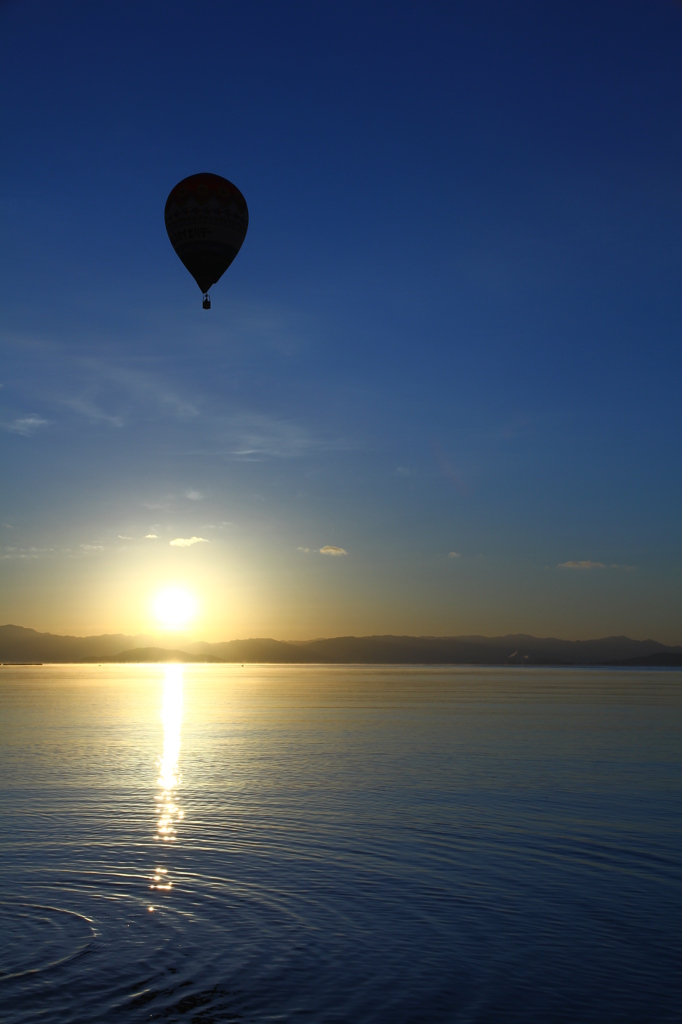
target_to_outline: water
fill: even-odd
[[[279,666],[48,666],[0,669],[0,1014],[3,1024],[165,1021],[326,1022],[337,1024],[657,1022],[682,1022],[682,848],[679,819],[682,772],[682,672],[668,671]]]

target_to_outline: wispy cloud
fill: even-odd
[[[177,494],[171,493],[163,495],[158,495],[142,502],[142,507],[150,511],[169,513],[177,513],[184,505],[185,500],[196,502],[204,500],[204,496],[200,491],[192,490]]]
[[[151,407],[178,418],[192,418],[200,415],[195,401],[185,398],[159,376],[139,369],[102,366],[106,380],[115,384],[147,409]]]
[[[32,560],[53,557],[61,552],[54,548],[44,548],[33,546],[22,548],[11,546],[4,546],[0,555],[0,560]]]
[[[583,570],[604,569],[627,571],[633,571],[636,567],[633,565],[612,563],[608,565],[605,563],[587,560],[569,561],[560,564],[556,567],[563,569]]]
[[[344,556],[348,554],[346,550],[340,547],[332,545],[326,545],[319,549],[311,549],[310,547],[302,546],[298,546],[297,550],[305,554],[318,554],[333,556]]]
[[[166,418],[186,419],[200,415],[195,397],[187,397],[165,379],[166,369],[159,363],[140,366],[139,361],[126,363],[116,357],[97,358],[77,352],[74,347],[43,339],[22,336],[12,338],[5,335],[4,340],[15,349],[32,355],[30,376],[25,377],[23,389],[27,394],[32,394],[51,409],[68,410],[92,424],[120,428],[133,421]]]
[[[158,535],[154,533],[150,533],[144,536],[146,537],[143,539],[158,539]]]
[[[76,359],[72,365],[76,393],[69,396],[60,396],[59,403],[94,423],[103,423],[115,427],[121,427],[132,420],[170,416],[174,418],[187,419],[198,415],[197,403],[182,396],[159,376],[151,372],[129,367],[124,367],[94,359]]]
[[[569,561],[559,564],[558,568],[577,570],[583,570],[604,569],[607,567],[604,563],[587,560],[582,560],[578,561]]]
[[[6,430],[25,436],[31,436],[40,428],[48,425],[49,421],[37,415],[30,415],[23,417],[19,417],[8,423],[0,424]]]
[[[201,537],[193,536],[189,538],[177,538],[171,541],[170,542],[170,546],[185,548],[192,546],[199,543],[208,543],[208,540]]]
[[[94,399],[85,395],[71,397],[65,397],[61,399],[61,404],[70,410],[87,419],[90,424],[106,424],[112,427],[120,428],[124,426],[124,417],[119,414],[113,414],[100,407]]]
[[[130,541],[134,539],[132,536],[122,535],[118,535],[118,539],[128,541]]]
[[[94,553],[105,550],[103,545],[80,544],[76,548],[62,547],[51,547],[29,546],[25,547],[3,546],[0,550],[0,560],[32,560],[61,558],[69,558],[73,559],[86,557]]]
[[[233,460],[295,459],[323,452],[352,450],[358,444],[293,419],[225,403],[213,390],[197,383],[191,373],[186,373],[178,382],[168,379],[174,368],[165,361],[148,361],[111,357],[97,358],[69,346],[42,339],[19,337],[10,341],[16,349],[31,350],[37,370],[23,380],[24,404],[44,409],[53,420],[52,412],[66,412],[93,425],[117,430],[141,423],[168,420],[179,420],[185,428],[173,439],[185,452],[208,454]],[[42,417],[32,414],[2,426],[27,435],[41,425]],[[268,316],[253,321],[253,329],[271,337],[280,330]],[[191,488],[184,492],[184,499],[201,501],[201,491]]]
[[[326,440],[315,435],[300,424],[263,415],[251,414],[242,414],[224,422],[222,428],[225,454],[234,459],[251,460],[266,458],[299,458],[317,451],[346,449],[347,445],[339,441]]]
[[[448,554],[448,558],[453,559],[458,559],[461,557],[459,552],[454,551],[450,551]]]

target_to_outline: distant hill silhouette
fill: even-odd
[[[187,645],[187,650],[214,654],[226,661],[251,662],[365,664],[470,664],[589,665],[628,661],[633,658],[662,654],[682,655],[682,647],[669,648],[653,640],[637,641],[624,636],[585,641],[569,641],[520,635],[497,637],[472,636],[456,637],[415,637],[390,636],[343,637],[291,643],[271,640],[253,639],[211,644],[202,642]]]
[[[215,643],[197,642],[186,645],[186,649],[193,652],[214,655],[227,662],[287,663],[316,662],[322,659],[309,656],[306,644],[301,645],[270,639],[256,639],[237,640]]]
[[[14,625],[0,626],[0,661],[5,661],[77,662],[89,656],[105,656],[135,647],[146,647],[158,644],[158,638],[143,635],[133,636],[118,634],[107,634],[99,636],[81,637],[56,635]]]
[[[572,665],[677,666],[682,658],[682,646],[670,647],[653,640],[635,640],[622,636],[583,641],[570,641],[553,638],[539,638],[522,634],[497,637],[473,636],[447,637],[375,636],[358,637],[354,636],[287,642],[266,638],[258,638],[212,643],[202,641],[183,643],[180,649],[167,650],[155,637],[116,634],[91,637],[60,636],[12,625],[0,626],[0,661],[57,663],[123,661],[219,661],[245,663],[399,664]]]
[[[170,650],[158,647],[147,647],[126,650],[114,655],[99,657],[90,657],[82,659],[80,663],[196,663],[200,662],[209,663],[220,663],[224,660],[212,655],[193,654],[179,650]]]

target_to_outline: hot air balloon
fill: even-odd
[[[248,226],[248,207],[240,190],[225,178],[211,173],[199,173],[185,178],[172,189],[166,202],[164,215],[166,228],[173,248],[202,291],[204,309],[211,309],[209,290],[220,278],[235,258],[244,240]]]

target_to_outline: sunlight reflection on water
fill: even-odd
[[[176,823],[184,818],[184,812],[180,809],[177,798],[177,790],[181,783],[179,764],[183,710],[183,670],[181,665],[169,665],[166,670],[163,688],[161,719],[163,727],[163,748],[159,763],[158,786],[160,790],[156,797],[158,809],[157,834],[155,838],[164,842],[174,842],[177,837]],[[157,866],[150,886],[152,890],[170,891],[173,884],[165,867]],[[151,905],[149,911],[154,909]]]
[[[682,673],[658,672],[391,667],[167,666],[51,666],[2,669],[0,684],[0,1000],[3,1024],[177,1021],[389,1024],[634,1024],[679,1022],[682,897],[678,811],[682,786]]]

